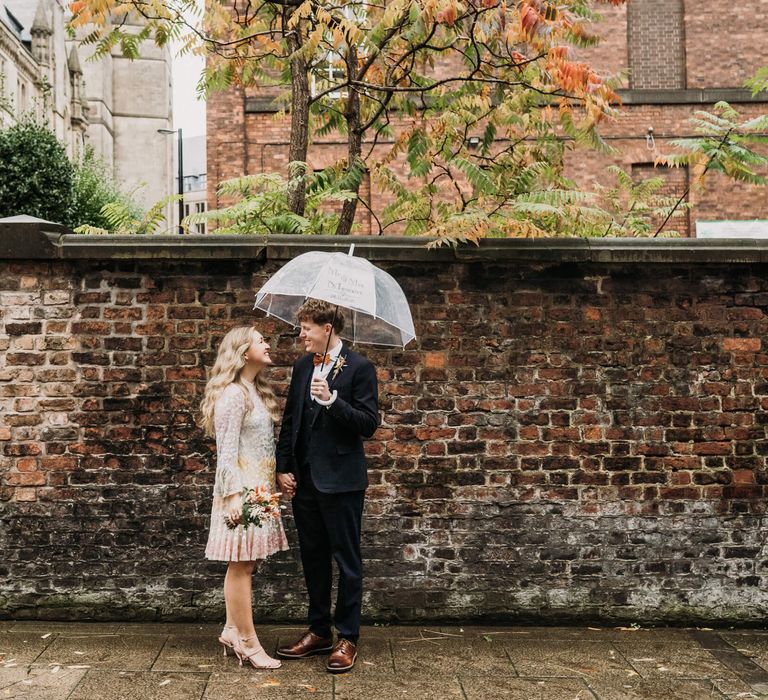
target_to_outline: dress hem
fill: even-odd
[[[289,546],[285,545],[279,549],[269,553],[261,557],[250,559],[226,558],[219,558],[205,555],[205,559],[209,561],[234,562],[253,562],[264,561],[268,558],[280,552],[289,551]]]

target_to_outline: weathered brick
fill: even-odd
[[[750,352],[759,352],[761,348],[761,340],[758,338],[725,338],[722,342],[723,351]]]
[[[624,589],[631,584],[645,616],[661,595],[695,596],[714,615],[748,620],[760,606],[744,600],[735,574],[722,568],[724,546],[736,567],[755,567],[747,553],[758,535],[768,483],[766,425],[768,364],[760,352],[738,345],[726,351],[725,341],[761,338],[763,314],[730,314],[737,289],[742,309],[768,307],[768,285],[759,266],[715,264],[676,267],[588,264],[546,268],[518,262],[484,273],[477,265],[459,262],[386,265],[407,289],[425,335],[404,353],[360,346],[378,365],[383,423],[367,449],[371,466],[364,536],[371,557],[366,614],[388,616],[390,596],[403,588],[398,566],[430,556],[435,574],[407,582],[420,598],[445,601],[431,609],[405,606],[408,617],[510,616],[510,608],[492,603],[501,590],[519,596],[561,580],[572,596],[561,609],[526,603],[526,614],[560,617],[633,615]],[[157,261],[137,277],[126,262],[106,263],[96,276],[84,261],[49,262],[50,273],[28,272],[82,295],[79,306],[100,308],[99,317],[79,320],[69,301],[54,306],[63,315],[45,323],[46,341],[21,353],[44,361],[0,367],[0,437],[4,451],[0,461],[0,495],[42,540],[62,542],[69,532],[97,533],[111,553],[109,571],[84,539],[67,539],[68,573],[45,579],[73,600],[87,600],[96,579],[110,599],[126,601],[126,617],[135,604],[184,616],[191,606],[174,585],[192,586],[195,617],[218,618],[221,602],[205,596],[220,585],[220,574],[198,564],[206,532],[214,468],[213,444],[195,427],[196,412],[218,339],[241,319],[251,323],[252,278],[238,262]],[[294,552],[270,559],[268,599],[299,618],[306,602],[294,583],[300,572]],[[276,350],[271,375],[282,398],[298,348],[292,330],[274,320],[256,319]],[[25,574],[31,582],[44,576],[48,551],[25,543],[20,518],[10,518],[9,558],[30,551],[37,569]],[[10,611],[23,607],[13,579],[0,585]],[[616,586],[621,604],[593,594],[597,573],[606,586]],[[685,573],[686,564],[709,581],[706,601]],[[261,284],[280,263],[249,263]],[[170,313],[180,298],[197,317],[179,318]],[[219,313],[231,300],[244,307],[233,318]],[[417,559],[397,562],[405,546],[412,546]],[[471,588],[484,602],[469,605],[462,597]],[[509,319],[509,299],[528,309]],[[498,558],[518,562],[513,572],[498,566]],[[169,569],[150,565],[162,550]],[[667,619],[700,614],[681,608]],[[690,331],[693,317],[707,332]],[[701,528],[716,532],[718,540],[707,539]]]

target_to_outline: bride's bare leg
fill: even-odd
[[[255,562],[230,562],[225,579],[225,599],[227,610],[227,624],[231,624],[237,627],[241,645],[246,654],[259,666],[280,666],[279,662],[271,658],[263,651],[253,654],[253,651],[261,647],[253,624],[252,601],[252,577]]]
[[[226,613],[226,618],[225,627],[236,627],[235,620],[235,615],[233,609],[235,605],[231,599],[233,595],[231,578],[232,576],[232,562],[228,566],[225,576],[224,585],[224,594]]]
[[[252,575],[254,568],[254,562],[230,562],[226,574],[224,588],[224,594],[227,613],[227,625],[236,626],[241,637],[249,637],[255,634],[252,616]]]

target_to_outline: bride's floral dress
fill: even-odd
[[[263,559],[276,552],[289,549],[281,518],[270,519],[261,527],[250,526],[245,530],[241,525],[231,530],[226,526],[224,500],[227,496],[255,486],[266,486],[270,492],[275,492],[275,450],[272,420],[262,400],[251,383],[228,385],[215,404],[214,421],[217,449],[217,461],[210,529],[205,555],[207,559],[225,561],[253,561]],[[243,387],[248,391],[254,409],[248,412]]]

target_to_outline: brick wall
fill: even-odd
[[[628,20],[627,33],[629,40],[628,56],[629,60],[630,84],[633,89],[681,89],[686,87],[685,66],[684,8],[682,0],[635,0],[628,5]]]
[[[730,2],[726,0],[710,0],[706,2],[686,3],[686,18],[685,22],[688,88],[736,87],[766,64],[765,43],[768,32],[768,0],[747,0],[743,2]]]
[[[763,342],[768,326],[768,268],[742,247],[731,259],[753,262],[693,262],[701,253],[629,245],[618,258],[608,252],[582,257],[540,244],[535,250],[512,243],[481,247],[474,262],[409,246],[379,255],[381,264],[400,281],[413,307],[418,340],[405,351],[359,348],[379,366],[382,426],[367,447],[371,479],[364,525],[366,572],[365,617],[370,620],[510,619],[762,622],[768,608],[768,561],[765,548],[768,358]],[[213,447],[194,424],[194,415],[219,338],[233,325],[256,320],[275,348],[272,376],[283,396],[291,364],[300,351],[286,326],[252,313],[253,292],[299,248],[283,243],[267,249],[265,261],[238,256],[232,241],[221,240],[222,250],[202,260],[157,259],[138,253],[102,260],[0,260],[0,617],[220,620],[223,565],[203,560],[215,464]],[[305,608],[296,539],[289,513],[290,550],[267,561],[256,578],[258,617],[301,621]]]

